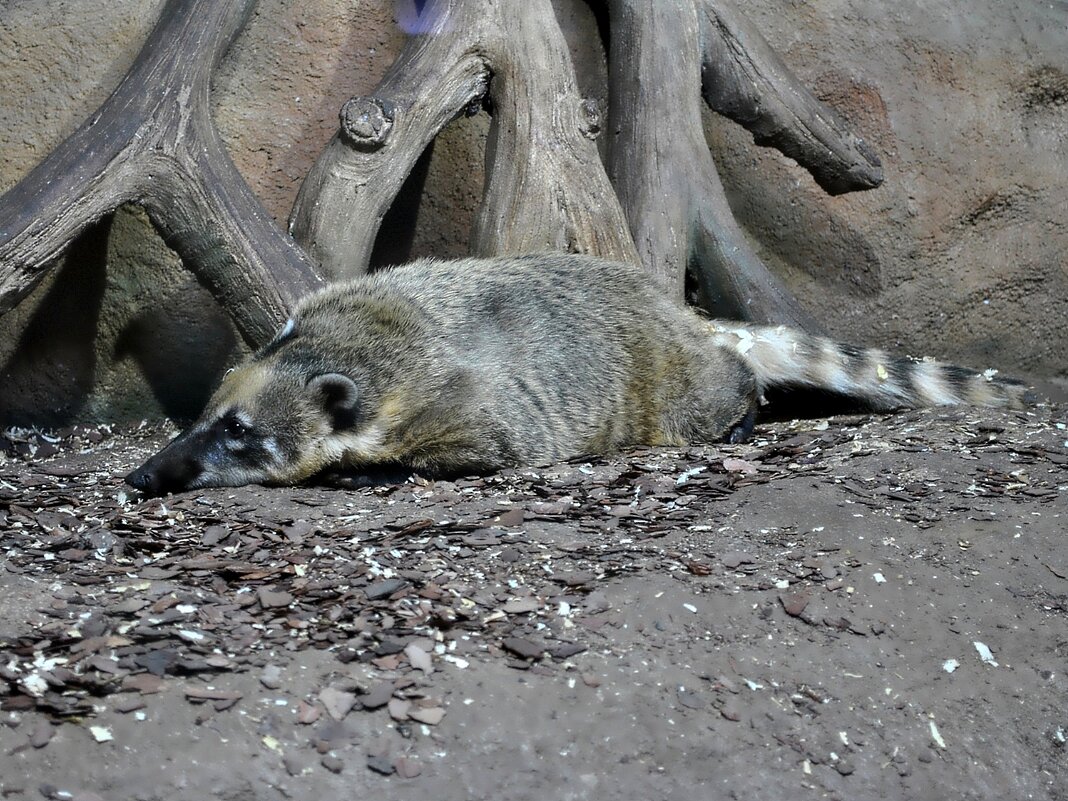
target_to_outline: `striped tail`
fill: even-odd
[[[755,326],[714,319],[706,323],[716,343],[739,354],[755,373],[761,392],[772,387],[799,387],[821,389],[861,401],[877,411],[959,404],[1013,408],[1022,408],[1035,404],[1035,394],[1018,381],[996,377],[996,370],[981,372],[937,362],[890,355],[880,350],[842,344],[785,327]]]

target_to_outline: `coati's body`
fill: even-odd
[[[521,257],[444,262],[427,260],[332,286],[304,299],[280,336],[225,378],[199,421],[128,478],[133,485],[150,492],[251,483],[296,483],[325,470],[342,469],[370,475],[395,468],[436,476],[472,473],[609,451],[635,444],[668,445],[715,441],[746,434],[762,392],[773,385],[813,386],[849,395],[877,409],[964,402],[991,405],[1021,405],[1023,387],[958,368],[885,356],[785,329],[706,320],[670,300],[636,268],[587,257],[545,254]]]

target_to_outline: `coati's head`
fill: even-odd
[[[282,347],[295,337],[292,321],[273,342],[240,366],[227,374],[198,421],[125,478],[128,484],[150,495],[209,487],[238,486],[252,483],[295,484],[340,461],[343,454],[358,450],[373,432],[360,433],[362,396],[353,377],[329,370],[316,359],[309,359]]]

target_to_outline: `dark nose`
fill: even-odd
[[[135,470],[128,474],[125,478],[125,482],[132,487],[150,495],[154,495],[159,494],[160,483],[158,475],[153,471],[147,470],[143,467]]]

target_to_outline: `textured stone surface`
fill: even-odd
[[[1068,233],[1061,224],[1068,199],[1068,54],[1062,45],[1068,14],[1061,6],[985,0],[961,13],[959,3],[906,1],[890,8],[863,0],[819,0],[807,3],[756,0],[745,7],[789,65],[880,150],[887,183],[873,192],[830,198],[796,165],[772,151],[756,148],[745,131],[709,115],[708,134],[736,212],[764,255],[833,332],[846,339],[1064,381],[1068,341]],[[229,323],[136,211],[122,211],[110,226],[77,242],[58,271],[14,312],[0,319],[0,423],[193,414],[221,370],[241,352]],[[311,0],[300,4],[263,0],[218,73],[214,97],[216,118],[236,163],[273,216],[283,224],[305,171],[334,131],[337,109],[351,95],[371,91],[402,43],[388,0]],[[161,5],[128,0],[26,1],[0,6],[0,191],[10,187],[100,104],[133,60]],[[454,123],[439,140],[384,225],[375,256],[380,264],[427,254],[462,255],[483,182],[482,155],[488,119],[481,115]],[[558,14],[575,51],[583,90],[603,99],[604,68],[590,13],[574,0],[557,0]]]
[[[1068,194],[1068,53],[1062,45],[1068,12],[1063,5],[984,2],[964,7],[948,2],[903,2],[889,6],[857,0],[752,4],[746,8],[792,68],[878,148],[887,171],[885,185],[874,191],[829,199],[804,172],[774,152],[753,148],[744,130],[714,119],[709,135],[737,211],[768,260],[775,264],[833,332],[848,340],[901,347],[907,351],[1036,375],[1068,377],[1064,356],[1068,342],[1068,233],[1062,225]]]

